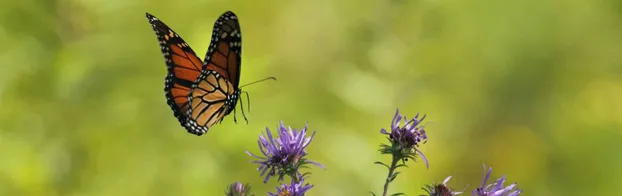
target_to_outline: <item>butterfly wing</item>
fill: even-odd
[[[185,126],[188,103],[188,96],[191,91],[192,85],[200,75],[202,70],[202,61],[197,57],[195,53],[185,41],[176,33],[160,20],[154,16],[146,12],[146,16],[156,34],[161,47],[162,53],[166,62],[168,74],[165,79],[165,94],[167,101],[167,103],[173,111],[175,117],[179,120],[180,124],[188,130],[191,130]]]
[[[216,123],[220,121],[235,108],[240,93],[239,86],[239,82],[241,63],[241,34],[239,22],[236,15],[232,12],[228,11],[221,15],[214,25],[212,39],[203,64],[203,69],[200,75],[195,82],[189,96],[189,107],[187,111],[188,120],[186,126],[190,128],[194,134],[201,135],[205,133]]]
[[[207,66],[206,71],[211,70],[215,71],[227,79],[236,89],[239,85],[241,62],[241,46],[242,42],[241,37],[241,30],[237,16],[232,11],[224,12],[215,23],[212,35],[212,40],[204,60],[204,66]]]

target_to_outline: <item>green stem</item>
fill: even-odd
[[[394,172],[395,172],[396,167],[399,160],[397,156],[393,155],[391,166],[390,166],[388,175],[386,179],[386,181],[384,185],[384,190],[382,195],[385,196],[387,195],[389,185],[391,181],[391,177],[392,177]]]

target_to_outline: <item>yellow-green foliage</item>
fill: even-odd
[[[418,112],[427,114],[429,142],[420,148],[431,162],[429,170],[420,162],[407,168],[391,186],[391,191],[415,195],[423,193],[421,186],[453,176],[450,186],[459,189],[469,184],[467,196],[480,183],[483,173],[481,163],[494,167],[493,178],[506,174],[509,182],[517,182],[526,195],[614,195],[622,192],[622,154],[618,143],[622,138],[622,5],[618,0],[589,1],[581,0],[532,0],[510,1],[488,0],[279,0],[275,1],[157,0],[6,0],[0,4],[0,195],[64,196],[159,195],[222,195],[229,184],[235,181],[249,182],[258,196],[274,190],[274,180],[265,185],[244,150],[258,153],[256,138],[265,127],[275,128],[280,121],[299,129],[308,121],[310,131],[318,130],[307,157],[326,165],[327,171],[312,167],[313,176],[307,181],[316,185],[307,195],[367,195],[368,191],[381,192],[387,169],[372,163],[390,159],[376,152],[379,143],[386,141],[379,129],[389,126],[396,109],[411,118]],[[249,123],[234,124],[231,115],[201,138],[187,133],[173,116],[164,98],[163,85],[166,70],[156,37],[144,15],[148,12],[167,22],[202,58],[209,43],[214,20],[226,10],[233,10],[240,18],[243,40],[241,84],[274,75],[278,80],[245,87],[251,96]]]

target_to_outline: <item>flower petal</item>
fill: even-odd
[[[326,167],[323,165],[317,162],[306,160],[304,161],[306,162],[319,167],[325,170],[326,170]]]
[[[446,184],[452,177],[453,176],[448,176],[443,182],[444,185],[446,185]]]
[[[429,169],[429,164],[427,159],[422,152],[417,149],[414,150],[419,154],[426,165],[426,169]]]
[[[508,194],[507,196],[516,196],[521,195],[519,194],[523,191],[521,190],[517,190],[515,191],[514,191]]]
[[[245,153],[250,156],[261,159],[265,159],[266,158],[257,156],[246,150],[245,149]]]
[[[484,173],[484,177],[481,187],[482,189],[485,185],[486,187],[486,183],[489,178],[492,171],[492,167],[489,168],[488,172],[486,172],[486,168],[485,164],[483,164],[485,175]]]
[[[505,181],[505,175],[501,177],[493,184],[495,184],[495,188],[494,186],[493,190],[499,190],[503,189],[503,185]]]

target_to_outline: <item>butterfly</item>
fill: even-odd
[[[241,34],[240,25],[237,17],[232,11],[226,11],[215,21],[210,45],[203,61],[199,59],[189,45],[176,33],[164,23],[153,15],[146,13],[147,18],[157,36],[167,67],[168,74],[165,79],[165,94],[168,104],[181,125],[190,133],[199,136],[204,134],[218,122],[222,122],[224,117],[234,111],[234,121],[237,122],[235,111],[236,106],[242,92],[239,85],[241,66]],[[242,108],[244,119],[248,121]]]

